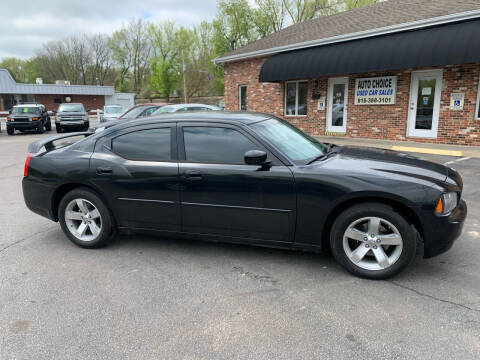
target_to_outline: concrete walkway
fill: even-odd
[[[338,136],[315,136],[319,141],[343,145],[366,147],[374,147],[399,151],[451,156],[464,157],[471,157],[480,158],[480,146],[447,145],[445,144],[420,143],[411,141],[395,141],[371,139],[342,137]]]

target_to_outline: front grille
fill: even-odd
[[[29,118],[27,117],[17,117],[13,119],[16,122],[28,122],[29,120]]]
[[[62,121],[82,121],[83,119],[83,117],[79,116],[61,116],[60,119]]]

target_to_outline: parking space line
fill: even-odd
[[[464,161],[472,158],[470,157],[465,157],[461,158],[444,163],[444,165],[448,165],[459,162]]]

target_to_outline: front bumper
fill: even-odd
[[[10,121],[6,123],[7,128],[13,129],[24,130],[30,130],[37,129],[41,123],[41,119],[36,121],[20,122]]]
[[[449,215],[443,216],[437,216],[432,213],[429,217],[431,221],[424,222],[423,236],[424,238],[424,258],[430,258],[443,253],[450,249],[457,238],[461,235],[464,223],[468,212],[466,202],[462,199],[459,204]]]

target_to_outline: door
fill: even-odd
[[[442,70],[435,70],[433,71],[424,71],[412,72],[411,80],[410,97],[408,115],[407,136],[414,137],[436,138],[437,134],[440,106],[442,82]]]
[[[180,210],[176,140],[176,125],[153,125],[128,128],[116,133],[110,137],[98,141],[91,162],[94,183],[106,194],[115,214],[120,227],[175,231],[180,231]]]
[[[296,200],[292,172],[261,145],[261,144],[245,131],[232,125],[191,123],[181,125],[179,133],[179,170],[181,182],[182,231],[190,233],[207,234],[246,239],[254,239],[275,242],[292,242],[294,232]],[[250,150],[261,150],[267,152],[268,160],[272,162],[270,166],[248,165],[244,163],[244,154]]]
[[[328,79],[327,120],[327,131],[332,132],[346,132],[347,118],[348,90],[348,77],[342,77],[340,78],[332,78]]]

